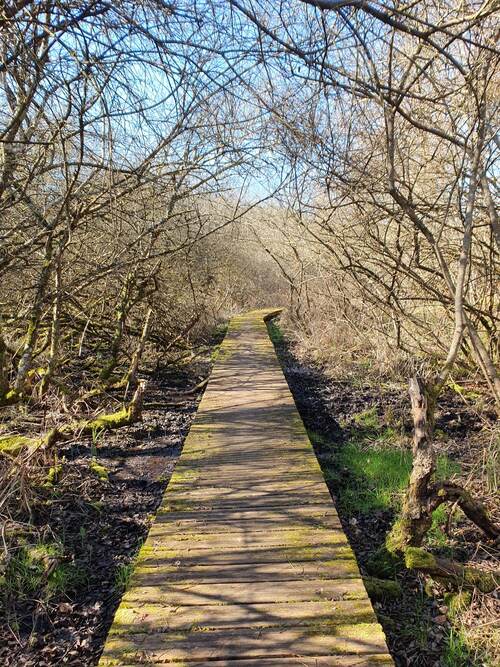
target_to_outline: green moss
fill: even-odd
[[[52,486],[57,482],[62,471],[62,465],[59,464],[54,466],[50,467],[47,475],[45,484],[48,486]]]
[[[416,568],[421,569],[433,569],[436,564],[435,557],[424,549],[413,547],[407,547],[404,553],[405,557],[405,564],[408,569]]]
[[[22,398],[22,394],[14,390],[8,390],[6,394],[0,397],[0,405],[12,405],[18,402]]]
[[[402,590],[400,585],[397,581],[380,579],[375,577],[363,577],[363,582],[371,600],[378,601],[389,599],[393,600],[402,596]]]
[[[446,593],[444,599],[448,609],[448,614],[451,619],[454,619],[461,612],[465,611],[470,606],[472,599],[472,595],[470,591],[460,591],[456,592],[450,592]]]
[[[485,593],[490,593],[500,586],[500,574],[497,572],[482,572],[472,568],[464,568],[464,585],[476,588]]]
[[[25,436],[17,435],[13,435],[11,436],[0,436],[0,453],[5,455],[12,456],[16,456],[24,449],[28,447],[33,444],[34,440]]]
[[[404,552],[407,544],[408,527],[404,519],[400,517],[394,523],[391,530],[387,536],[385,542],[385,547],[388,553],[392,554],[394,556]]]
[[[128,408],[124,408],[116,413],[106,414],[101,416],[91,421],[86,421],[81,423],[80,428],[82,428],[86,431],[97,431],[101,429],[106,430],[113,429],[126,424],[130,418],[130,411]]]
[[[108,481],[109,477],[109,474],[107,470],[104,466],[100,464],[94,459],[90,460],[89,468],[99,479]]]

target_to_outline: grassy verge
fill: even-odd
[[[331,450],[331,456],[323,457],[322,466],[326,478],[332,482],[338,490],[337,497],[339,507],[345,515],[368,514],[377,511],[387,511],[398,512],[409,481],[412,465],[412,454],[401,430],[384,423],[377,413],[375,407],[353,415],[352,423],[345,429],[347,437],[341,447],[336,443],[329,443],[317,433],[308,432],[313,444],[320,444],[323,452]],[[446,539],[443,528],[447,520],[447,515],[444,506],[435,511],[433,526],[429,534],[430,542],[445,547]],[[447,479],[460,472],[460,465],[441,454],[437,459],[436,478]]]

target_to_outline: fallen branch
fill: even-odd
[[[483,504],[477,500],[465,489],[459,485],[448,481],[434,483],[429,489],[430,503],[430,511],[432,512],[442,504],[446,502],[455,503],[461,508],[465,515],[491,539],[497,539],[500,535],[500,527],[491,520]]]
[[[143,400],[146,385],[146,381],[140,381],[138,386],[130,403],[120,411],[99,416],[94,419],[75,422],[53,429],[40,438],[31,438],[19,435],[9,436],[0,436],[0,453],[15,458],[22,450],[29,449],[33,452],[42,449],[47,449],[59,441],[68,440],[75,436],[89,435],[97,431],[106,431],[115,429],[135,423],[141,419]]]
[[[192,395],[196,393],[207,385],[210,377],[207,377],[198,383],[198,384],[191,388],[186,390],[182,389],[171,389],[168,393],[173,393],[180,394],[182,398],[182,396]]]

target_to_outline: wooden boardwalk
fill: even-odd
[[[128,589],[115,616],[99,665],[162,665],[256,667],[318,666],[361,667],[392,665],[382,630],[377,622],[354,557],[341,526],[319,466],[281,370],[263,319],[267,311],[257,311],[233,319],[196,417],[154,523],[141,551]]]

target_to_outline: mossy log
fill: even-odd
[[[437,581],[445,583],[457,590],[478,588],[481,592],[488,593],[493,591],[500,586],[500,571],[487,571],[464,565],[457,562],[437,557],[422,548],[408,547],[405,551],[405,563],[408,569],[415,569],[430,576]]]
[[[393,580],[387,580],[374,577],[363,577],[363,581],[368,594],[371,599],[377,601],[381,601],[385,599],[398,599],[402,594],[402,590],[400,584]]]
[[[0,454],[15,457],[24,449],[29,447],[39,440],[20,435],[4,435],[0,437]]]
[[[9,436],[0,436],[0,453],[12,457],[18,456],[21,452],[26,450],[35,451],[42,448],[48,448],[59,441],[67,440],[75,436],[89,435],[97,431],[105,431],[119,428],[141,420],[143,397],[146,386],[146,381],[141,381],[138,386],[131,401],[128,406],[117,412],[108,414],[104,414],[94,419],[75,422],[53,429],[43,436],[38,438],[31,438],[19,435]]]

